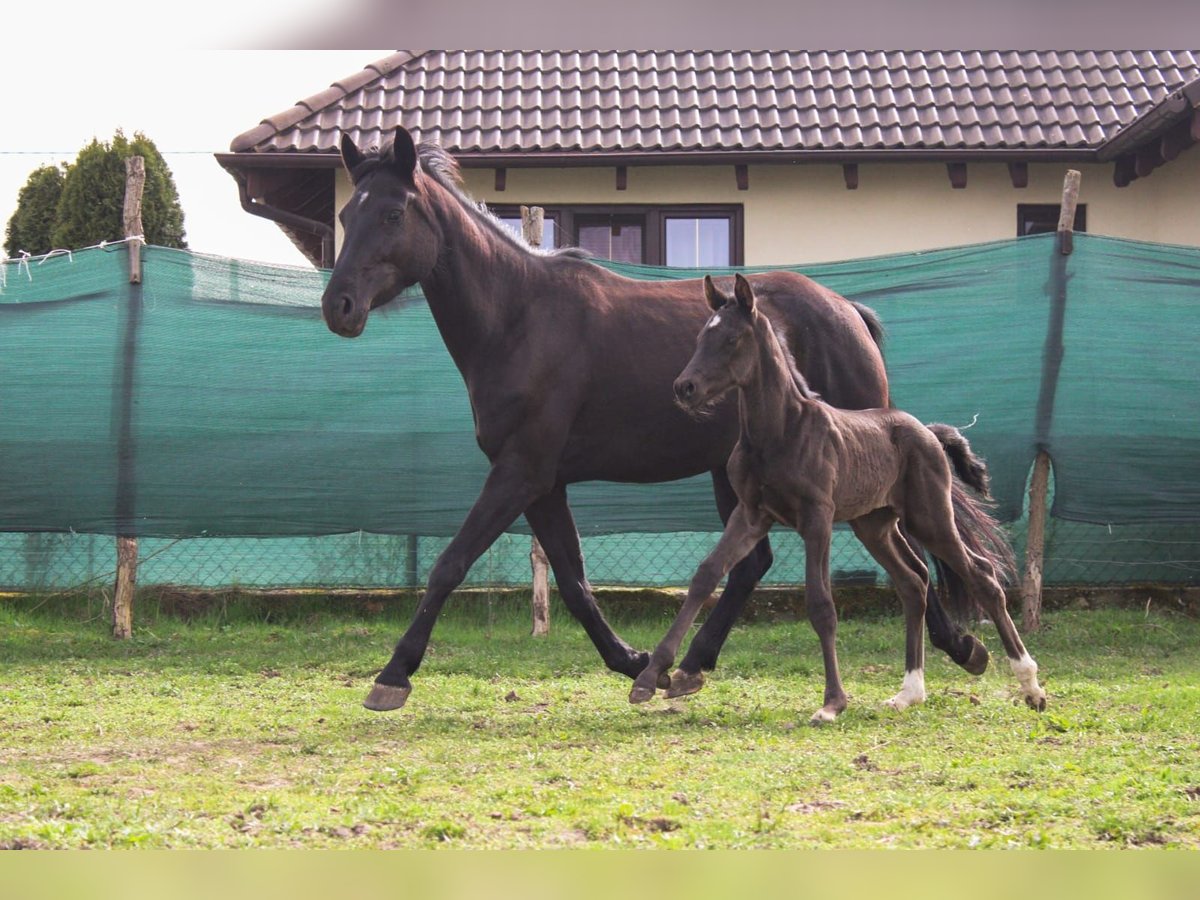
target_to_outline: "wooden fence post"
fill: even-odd
[[[137,336],[136,332],[140,317],[141,251],[143,228],[141,215],[145,176],[144,158],[139,155],[126,159],[126,186],[123,211],[123,223],[130,263],[129,280],[131,287],[129,321],[126,329],[125,370],[122,381],[121,416],[118,439],[118,456],[117,515],[118,529],[129,528],[135,515],[134,490],[132,415],[133,370]],[[113,602],[113,638],[126,640],[131,636],[134,595],[136,586],[138,558],[138,540],[135,535],[117,532],[117,565]]]
[[[1021,591],[1022,627],[1026,633],[1038,630],[1041,626],[1045,528],[1046,524],[1050,459],[1047,451],[1056,385],[1064,351],[1062,334],[1066,297],[1065,257],[1073,251],[1073,229],[1081,177],[1078,170],[1068,170],[1065,177],[1057,231],[1059,252],[1051,282],[1054,287],[1043,367],[1042,392],[1039,398],[1036,442],[1038,449],[1029,489],[1029,517]]]
[[[535,536],[531,540],[530,558],[532,573],[532,636],[542,636],[549,634],[549,589],[548,582],[549,564],[544,550]],[[540,207],[521,206],[522,236],[529,245],[536,248],[541,246],[544,217],[544,210]]]

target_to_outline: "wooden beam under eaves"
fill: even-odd
[[[950,182],[953,189],[964,189],[967,184],[967,167],[966,163],[947,163],[947,170]]]
[[[1174,126],[1162,135],[1160,142],[1160,153],[1164,161],[1171,161],[1178,157],[1182,151],[1192,145],[1195,141],[1191,134],[1191,122],[1183,121]]]
[[[1161,148],[1156,142],[1138,149],[1135,154],[1135,171],[1138,177],[1145,177],[1164,162],[1161,152]]]
[[[1136,178],[1135,165],[1135,160],[1133,154],[1127,154],[1117,158],[1115,162],[1113,179],[1115,187],[1122,188],[1127,186]]]
[[[842,167],[846,189],[851,190],[856,190],[859,185],[859,178],[858,165],[855,163],[845,163]]]
[[[738,191],[747,191],[749,188],[748,166],[744,164],[735,165],[735,176]]]
[[[506,178],[507,170],[504,168],[495,168],[495,192],[502,192],[506,190]]]
[[[1008,168],[1011,182],[1014,188],[1020,189],[1028,187],[1028,166],[1026,162],[1008,162]]]

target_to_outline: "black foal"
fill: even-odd
[[[715,312],[700,333],[694,355],[674,385],[677,402],[693,415],[704,416],[730,389],[738,391],[740,435],[727,467],[739,501],[718,543],[694,576],[684,605],[630,692],[630,702],[648,701],[676,655],[701,606],[728,571],[758,543],[776,522],[795,528],[804,540],[806,556],[805,606],[822,648],[826,680],[823,706],[811,717],[814,724],[832,721],[848,704],[839,674],[835,647],[836,613],[830,588],[829,553],[833,523],[847,520],[858,538],[889,575],[903,602],[906,626],[906,671],[900,691],[888,703],[898,710],[925,700],[923,629],[929,571],[900,534],[900,523],[965,584],[968,596],[993,619],[1027,704],[1041,710],[1047,698],[1036,679],[1037,670],[1007,612],[1001,580],[1012,559],[999,526],[973,498],[951,503],[951,463],[962,480],[986,496],[986,469],[957,430],[945,425],[925,426],[910,415],[893,409],[849,411],[832,408],[812,392],[778,339],[769,320],[757,312],[752,286],[739,275],[732,296],[723,295],[707,277],[704,294]]]

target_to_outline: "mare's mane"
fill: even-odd
[[[462,188],[461,168],[456,160],[440,146],[431,142],[422,142],[417,147],[418,162],[422,171],[442,187],[480,224],[514,248],[532,255],[581,259],[589,259],[591,254],[580,248],[542,249],[531,246],[502,223],[484,204],[469,197]],[[390,143],[384,148],[370,148],[364,151],[364,157],[350,174],[352,182],[356,184],[363,177],[395,162],[394,143]]]
[[[778,327],[772,324],[772,329],[781,354],[791,378],[802,398],[812,400],[821,400],[820,395],[810,387],[800,370],[785,338]]]
[[[779,357],[800,395],[803,399],[814,400],[821,400],[820,395],[810,387],[806,379],[800,370],[786,338],[780,326],[770,319],[766,319],[769,334],[773,337]]]

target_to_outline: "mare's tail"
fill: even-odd
[[[951,480],[951,498],[956,530],[969,552],[990,564],[1001,584],[1014,582],[1016,573],[1016,560],[1004,530],[990,513],[989,478],[985,462],[972,451],[965,437],[955,428],[940,423],[927,426],[941,444],[958,478]],[[939,596],[948,612],[960,622],[965,622],[977,612],[968,601],[965,584],[936,556],[934,562],[937,570]],[[962,487],[964,483],[979,494],[974,496]]]
[[[866,326],[874,343],[882,350],[885,336],[885,331],[881,320],[876,312],[871,308],[857,301],[850,301],[852,305]]]

